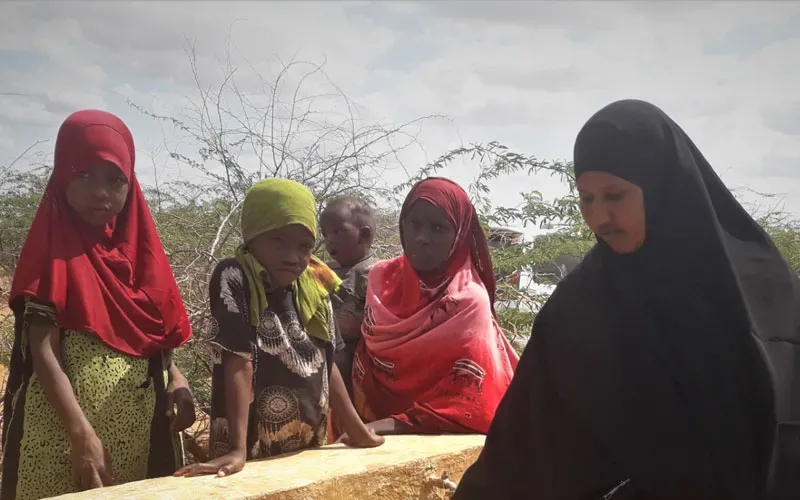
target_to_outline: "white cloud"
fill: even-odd
[[[126,98],[158,113],[184,116],[200,96],[186,56],[187,40],[194,43],[201,88],[219,85],[227,49],[236,69],[237,86],[254,101],[264,101],[264,86],[273,81],[281,60],[324,61],[329,81],[319,75],[304,81],[303,96],[332,91],[334,83],[353,100],[355,117],[363,122],[399,123],[424,115],[445,114],[449,119],[434,119],[423,124],[419,145],[400,156],[409,165],[418,165],[463,142],[496,140],[543,158],[570,158],[576,131],[591,114],[612,100],[634,96],[657,103],[683,126],[728,184],[786,195],[787,208],[800,215],[799,131],[800,117],[796,95],[800,66],[790,63],[800,51],[800,5],[790,2],[373,2],[37,2],[0,3],[0,161],[5,163],[36,138],[51,138],[68,111],[84,107],[104,107],[121,115],[130,124],[149,171],[147,152],[166,145],[190,153],[193,146],[182,134],[144,117],[125,104]],[[497,184],[497,202],[516,199],[508,193],[537,188],[552,196],[559,187],[554,180],[519,176]],[[319,119],[330,123],[350,115],[343,100],[331,98],[318,102]],[[191,176],[192,172],[161,155],[156,160],[170,177]],[[463,182],[470,165],[458,164],[446,173]],[[302,73],[290,73],[283,92],[293,89]],[[252,153],[244,153],[243,161],[257,161]]]

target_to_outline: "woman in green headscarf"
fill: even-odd
[[[328,408],[332,409],[357,438],[348,444],[361,447],[379,446],[384,440],[367,429],[352,406],[341,376],[333,360],[335,350],[342,345],[332,313],[330,296],[341,283],[336,274],[312,255],[317,230],[316,201],[310,190],[301,184],[285,179],[266,179],[250,188],[243,205],[242,232],[245,243],[237,250],[235,258],[224,259],[215,269],[210,284],[212,347],[215,362],[212,381],[211,434],[209,441],[210,462],[186,467],[175,474],[186,476],[209,474],[228,475],[242,470],[245,460],[262,458],[326,444]]]

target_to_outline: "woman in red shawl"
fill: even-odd
[[[134,171],[135,150],[131,133],[119,118],[103,111],[83,110],[69,116],[58,131],[53,171],[20,257],[12,286],[10,305],[15,315],[15,339],[4,406],[4,432],[2,500],[37,499],[173,473],[184,461],[178,432],[194,422],[194,409],[186,381],[170,359],[170,351],[186,342],[192,334],[177,286]]]
[[[354,397],[358,411],[378,434],[409,433],[486,433],[499,403],[512,378],[518,357],[499,327],[494,313],[495,279],[487,243],[475,210],[466,192],[451,180],[430,178],[416,184],[406,199],[400,215],[400,233],[405,255],[376,264],[369,277],[362,341],[357,349],[353,371]]]

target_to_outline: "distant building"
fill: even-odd
[[[544,263],[538,263],[533,266],[533,272],[534,280],[538,283],[555,285],[578,265],[582,259],[577,257],[566,255],[559,255],[552,262]]]
[[[496,249],[508,248],[508,247],[522,244],[524,240],[524,236],[522,232],[507,228],[489,227],[487,236],[489,247]]]
[[[506,228],[490,227],[487,232],[487,242],[490,248],[495,249],[504,249],[514,246],[521,245],[524,241],[524,235],[522,232]],[[509,283],[517,288],[520,284],[520,273],[518,270],[510,273],[497,273],[497,280],[502,281],[508,279]]]

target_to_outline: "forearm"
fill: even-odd
[[[168,357],[168,367],[167,369],[168,373],[169,383],[172,383],[176,381],[182,382],[182,381],[186,380],[182,373],[178,368],[171,358],[171,356]]]
[[[53,407],[71,439],[80,439],[95,432],[76,399],[72,385],[57,360],[46,360],[35,369],[47,400]]]
[[[232,354],[226,354],[224,359],[226,403],[226,409],[228,424],[228,441],[232,452],[239,454],[246,455],[247,427],[253,380],[253,369],[252,362]]]
[[[334,364],[331,374],[330,391],[330,402],[332,411],[336,414],[337,419],[341,422],[344,432],[350,435],[369,432],[357,412],[352,403],[347,392],[342,376],[337,366]]]
[[[55,325],[44,324],[36,322],[32,324],[29,331],[34,371],[39,380],[46,398],[57,414],[71,440],[82,439],[95,432],[81,408],[76,398],[72,385],[63,368],[61,361],[59,330]]]

